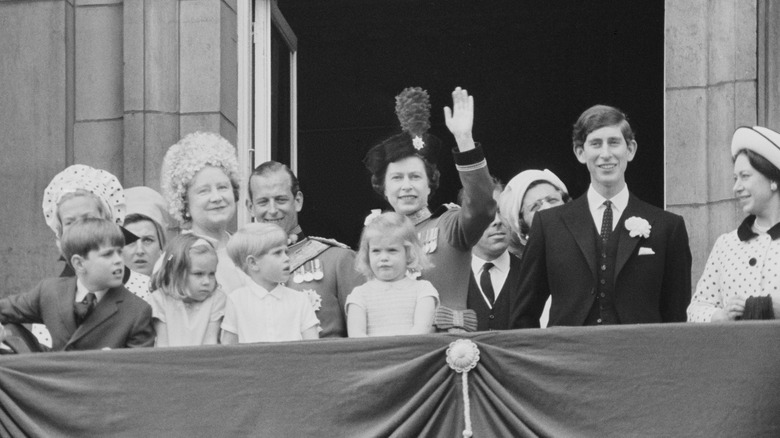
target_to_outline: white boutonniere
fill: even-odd
[[[369,225],[374,219],[381,215],[382,211],[379,209],[372,209],[370,214],[365,218],[364,222],[364,226],[365,226]]]
[[[301,291],[306,294],[309,299],[312,306],[315,312],[321,309],[322,302],[322,298],[315,290],[311,289],[306,289]]]
[[[628,231],[631,237],[635,237],[640,236],[644,238],[648,238],[651,230],[651,226],[648,221],[642,218],[638,217],[632,216],[625,221],[625,226]]]

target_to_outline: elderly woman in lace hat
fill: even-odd
[[[440,330],[476,330],[476,314],[466,308],[472,248],[479,240],[483,232],[495,217],[496,204],[492,196],[493,186],[482,148],[474,142],[472,135],[474,98],[458,86],[453,93],[453,108],[444,108],[446,125],[455,138],[458,148],[452,152],[464,190],[462,208],[443,206],[432,209],[428,207],[428,201],[438,186],[439,173],[433,156],[439,140],[427,131],[429,127],[430,105],[427,92],[419,88],[406,88],[396,99],[396,110],[403,132],[387,139],[370,150],[363,161],[372,175],[371,180],[374,190],[386,200],[394,211],[410,218],[434,267],[421,273],[421,278],[430,281],[440,294],[441,301],[434,324]]]
[[[161,179],[162,191],[168,203],[170,213],[181,225],[185,232],[191,232],[210,241],[217,248],[218,262],[216,277],[218,282],[226,293],[244,285],[248,277],[234,265],[227,253],[226,246],[230,236],[227,230],[236,215],[236,202],[239,198],[240,178],[235,147],[217,133],[205,132],[196,132],[186,136],[169,148],[164,158]]]
[[[741,319],[773,319],[780,316],[780,188],[780,133],[760,126],[738,128],[733,135],[731,146],[734,180],[733,191],[743,212],[748,215],[736,229],[719,237],[710,254],[687,311],[688,321],[697,322],[709,322],[730,321]]]
[[[509,251],[518,258],[522,258],[523,250],[527,242],[529,230],[536,212],[568,202],[571,198],[564,183],[552,172],[546,169],[542,170],[530,169],[519,173],[509,181],[499,199],[498,204],[500,213],[512,231],[512,237],[510,243]]]

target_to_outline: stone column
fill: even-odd
[[[159,190],[160,169],[163,157],[168,148],[186,134],[199,130],[218,132],[234,144],[236,139],[237,99],[236,22],[235,1],[203,0],[125,0],[124,15],[124,99],[124,182],[126,186],[145,185]]]
[[[712,246],[719,235],[734,229],[744,216],[733,199],[732,164],[729,147],[733,131],[738,126],[756,124],[757,116],[756,0],[665,0],[666,86],[665,90],[666,202],[668,209],[685,217],[690,237],[694,263],[692,275],[694,288],[700,276]]]

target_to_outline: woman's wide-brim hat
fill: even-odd
[[[736,156],[738,152],[745,149],[750,150],[760,155],[768,160],[776,167],[780,170],[780,134],[768,128],[757,126],[749,127],[743,126],[736,129],[733,135],[731,145],[731,151],[732,157]]]
[[[91,193],[97,197],[106,211],[110,212],[112,220],[122,226],[126,212],[126,198],[121,184],[113,174],[101,169],[96,169],[86,165],[76,164],[68,167],[54,177],[44,191],[42,206],[47,225],[54,231],[58,239],[61,228],[58,213],[59,204],[64,195],[82,190]]]
[[[532,169],[521,172],[511,179],[500,196],[498,204],[500,213],[516,234],[520,235],[520,226],[519,219],[524,197],[530,185],[538,181],[543,181],[549,183],[563,192],[568,194],[568,191],[564,183],[552,172],[546,169],[543,170]]]
[[[127,205],[127,215],[136,214],[141,214],[148,217],[156,222],[166,231],[172,222],[172,218],[169,213],[167,203],[162,195],[158,192],[146,186],[137,186],[125,190],[126,201]]]

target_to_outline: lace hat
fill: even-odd
[[[196,132],[187,135],[178,142],[170,147],[166,153],[162,164],[161,181],[162,191],[168,203],[168,210],[173,218],[183,223],[190,220],[186,202],[187,190],[192,180],[199,171],[207,166],[217,167],[223,170],[230,180],[237,198],[240,176],[235,147],[224,138],[218,134],[210,132]]]

